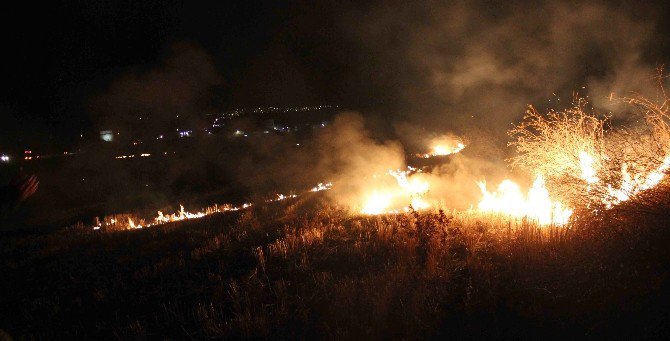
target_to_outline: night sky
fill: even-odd
[[[175,54],[175,43],[212,62],[203,79],[188,82],[197,93],[172,107],[157,109],[149,103],[143,109],[171,112],[176,110],[213,111],[247,106],[332,104],[393,117],[396,131],[412,130],[417,125],[449,121],[456,125],[471,124],[463,119],[494,111],[496,104],[513,108],[514,114],[500,114],[502,123],[519,113],[517,108],[560,91],[574,89],[593,80],[606,84],[635,83],[619,75],[619,70],[649,69],[664,63],[670,47],[665,20],[668,5],[627,3],[589,2],[588,6],[569,3],[557,7],[554,3],[495,2],[485,1],[463,4],[385,2],[366,4],[297,1],[291,2],[219,1],[197,6],[187,1],[72,1],[53,4],[20,4],[21,8],[5,11],[2,22],[3,41],[4,89],[0,94],[0,148],[60,148],[74,145],[81,132],[94,137],[106,117],[119,108],[107,103],[118,101],[126,89],[128,75],[134,75],[140,87],[152,69],[160,80]],[[575,58],[555,69],[537,61],[546,57],[525,58],[538,49],[561,51],[575,46]],[[599,30],[605,25],[597,20],[621,20],[620,32],[590,34],[588,22],[595,21]],[[575,17],[576,26],[565,28],[566,39],[556,39],[555,30],[542,28],[549,18],[559,24]],[[576,70],[563,78],[534,80],[534,75],[565,74],[567,69]],[[492,33],[508,30],[515,33],[513,41],[506,42]],[[527,53],[511,54],[514,45],[529,46]],[[509,77],[483,78],[476,71],[480,70]],[[617,47],[639,36],[644,38],[619,51]],[[487,92],[486,100],[472,100],[477,92]],[[525,77],[538,87],[509,79]],[[585,30],[572,41],[576,28]],[[554,35],[547,44],[547,31]],[[474,57],[490,54],[492,59]]]
[[[3,54],[5,69],[4,76],[5,90],[1,93],[2,143],[7,144],[18,141],[43,143],[47,140],[66,145],[81,131],[85,132],[95,125],[94,113],[87,109],[88,98],[103,90],[117,76],[131,69],[141,71],[155,65],[173,42],[184,41],[196,43],[220,57],[216,61],[218,70],[227,81],[222,84],[219,95],[222,102],[229,92],[230,80],[236,78],[248,62],[267,48],[285,17],[285,6],[248,2],[233,4],[226,2],[216,2],[204,8],[191,8],[179,1],[121,1],[117,2],[95,1],[74,1],[36,7],[26,5],[9,16],[21,18],[18,23],[3,20],[6,50]]]

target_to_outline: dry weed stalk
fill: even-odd
[[[569,109],[562,111],[552,110],[546,113],[541,113],[532,106],[528,109],[521,123],[510,129],[508,133],[514,140],[508,144],[516,148],[517,155],[509,159],[511,166],[523,169],[534,175],[540,174],[544,176],[548,186],[554,193],[574,206],[580,206],[575,204],[582,201],[582,188],[588,184],[583,178],[582,169],[585,155],[591,155],[591,166],[597,170],[603,169],[603,164],[606,160],[606,142],[605,131],[609,124],[608,117],[598,115],[586,109],[588,102],[582,98],[575,98],[574,105]]]
[[[583,98],[576,97],[571,108],[561,111],[552,110],[543,114],[530,106],[521,123],[510,129],[508,133],[514,140],[508,144],[516,148],[517,155],[509,160],[511,165],[535,174],[543,175],[552,193],[578,210],[588,207],[594,209],[627,200],[650,187],[651,178],[667,171],[670,153],[670,103],[663,86],[662,70],[659,70],[658,83],[660,99],[653,100],[638,94],[611,100],[625,105],[624,124],[615,126],[611,122],[610,117],[598,113],[592,108],[588,108],[588,102]]]

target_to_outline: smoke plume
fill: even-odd
[[[423,1],[419,2],[383,2],[378,5],[354,10],[341,21],[343,29],[361,54],[359,58],[367,62],[364,66],[369,86],[382,93],[386,117],[390,116],[403,143],[417,139],[418,135],[407,135],[407,126],[429,127],[432,132],[452,131],[459,135],[466,134],[472,129],[489,131],[488,137],[503,138],[511,122],[517,121],[528,104],[553,107],[570,101],[574,90],[589,96],[597,106],[606,107],[610,92],[624,93],[630,91],[648,92],[657,60],[648,60],[644,54],[649,49],[655,23],[654,15],[642,8],[635,11],[629,5],[595,1],[583,2],[453,2]],[[375,91],[358,91],[364,94]]]
[[[128,129],[140,123],[139,117],[143,117],[145,121],[149,121],[150,125],[142,128],[152,128],[158,131],[165,130],[167,124],[172,121],[179,115],[182,121],[189,121],[198,120],[203,109],[207,108],[211,87],[221,82],[221,78],[218,73],[209,54],[196,45],[185,43],[177,43],[172,46],[168,55],[160,66],[144,72],[135,71],[126,73],[115,79],[104,93],[97,96],[91,101],[91,112],[100,117],[101,127],[105,128]]]

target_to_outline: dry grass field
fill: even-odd
[[[455,212],[436,212],[373,216],[359,216],[327,203],[320,193],[280,202],[256,206],[246,210],[130,231],[109,231],[74,228],[44,234],[24,233],[5,234],[0,241],[1,328],[17,339],[144,338],[197,339],[217,337],[234,338],[326,339],[535,338],[662,338],[668,336],[670,248],[670,229],[665,206],[654,210],[634,211],[635,204],[597,216],[587,215],[564,227],[539,227],[530,222]]]

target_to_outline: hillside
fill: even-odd
[[[0,241],[0,266],[2,293],[0,300],[0,327],[17,339],[30,338],[64,339],[105,337],[194,339],[215,337],[308,338],[399,338],[406,339],[429,338],[661,338],[668,337],[670,232],[667,219],[654,218],[661,211],[641,213],[637,219],[616,224],[607,216],[578,221],[569,227],[541,228],[525,221],[511,222],[499,217],[470,215],[456,212],[411,213],[398,215],[358,216],[327,203],[319,193],[240,211],[131,231],[96,231],[73,228],[47,234],[5,234]]]

